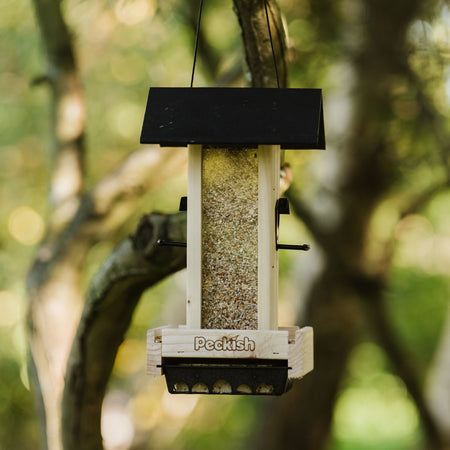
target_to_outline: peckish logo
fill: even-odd
[[[221,338],[217,339],[208,339],[203,336],[196,336],[194,339],[194,350],[197,351],[203,350],[210,351],[255,351],[255,341],[245,337],[242,339],[238,339],[238,336],[229,337],[225,336]]]

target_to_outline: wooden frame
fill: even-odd
[[[163,358],[191,358],[206,359],[217,358],[222,359],[227,358],[247,360],[288,360],[288,379],[297,379],[302,377],[313,369],[313,331],[311,327],[300,328],[295,327],[284,327],[277,330],[226,330],[194,329],[163,327],[149,330],[147,336],[147,375],[162,375]]]

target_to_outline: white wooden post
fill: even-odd
[[[201,258],[202,252],[201,246],[202,224],[202,145],[188,145],[188,184],[187,191],[188,195],[187,210],[187,277],[186,322],[187,328],[197,329],[201,328],[201,311],[202,279],[201,270],[202,262]]]
[[[258,330],[278,330],[278,254],[276,248],[275,206],[279,195],[280,169],[280,146],[260,145],[258,149],[259,178],[258,191]]]

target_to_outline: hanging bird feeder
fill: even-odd
[[[278,293],[278,249],[306,250],[309,246],[278,243],[279,214],[289,213],[287,199],[279,199],[280,167],[280,149],[325,149],[321,89],[237,88],[150,88],[141,138],[141,142],[171,146],[188,146],[188,194],[181,202],[180,210],[187,209],[187,243],[160,241],[161,245],[187,246],[187,280],[186,325],[153,329],[148,332],[148,374],[165,376],[170,393],[282,394],[292,380],[300,378],[313,369],[313,328],[278,327],[277,311]]]
[[[278,253],[279,249],[308,250],[308,245],[282,244],[278,242],[280,215],[290,213],[287,199],[279,198],[280,149],[325,149],[325,144],[321,89],[280,89],[266,0],[264,4],[278,88],[193,88],[193,81],[203,0],[200,1],[194,58],[190,88],[150,88],[141,136],[141,143],[188,147],[188,193],[181,199],[180,210],[187,210],[187,243],[160,241],[159,245],[187,246],[187,274],[186,325],[148,330],[147,339],[147,372],[151,375],[165,375],[169,392],[187,394],[251,394],[280,395],[288,389],[292,381],[300,378],[313,369],[313,330],[309,327],[279,327],[277,315],[278,291]]]

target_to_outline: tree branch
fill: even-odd
[[[276,79],[267,23],[264,6],[264,1],[254,0],[233,0],[234,7],[240,23],[247,62],[252,78],[252,87],[277,87]],[[281,18],[281,14],[278,6],[275,1],[268,1],[269,9],[269,15],[275,52],[277,63],[280,87],[287,87],[288,83],[288,77],[286,55],[286,37]]]
[[[77,68],[70,33],[61,13],[61,2],[57,0],[34,0],[33,2],[46,53],[47,71],[40,79],[48,83],[52,90],[51,115],[52,151],[50,157],[52,163],[49,186],[49,200],[53,209],[49,224],[49,234],[58,233],[73,217],[78,207],[84,186],[84,162],[85,104],[81,81]],[[60,348],[70,344],[70,323],[64,334],[60,334],[49,326],[49,320],[53,318],[56,310],[56,299],[61,294],[61,304],[70,305],[71,312],[79,299],[79,275],[68,265],[62,264],[57,271],[60,276],[60,283],[55,282],[57,275],[48,280],[39,287],[33,286],[29,291],[31,300],[28,320],[30,335],[30,350],[34,360],[30,369],[31,379],[35,381],[36,397],[40,403],[39,410],[45,412],[41,417],[44,443],[48,448],[56,450],[60,448],[59,439],[59,394],[62,388],[61,365],[57,363],[60,359]],[[56,343],[56,348],[52,348],[52,343]],[[64,320],[63,315],[59,320]]]
[[[149,147],[131,153],[116,169],[97,184],[89,193],[85,195],[71,221],[57,232],[50,232],[40,247],[35,261],[28,275],[28,289],[32,290],[41,285],[47,278],[52,269],[63,260],[69,259],[74,266],[81,267],[87,250],[96,243],[112,234],[118,227],[122,226],[124,222],[135,209],[137,201],[148,191],[159,186],[179,172],[186,165],[186,153],[178,149],[174,151],[155,147]]]
[[[100,430],[101,408],[106,387],[118,348],[129,326],[133,312],[143,291],[167,276],[185,267],[186,249],[157,246],[157,239],[181,241],[186,241],[186,213],[163,215],[154,213],[144,217],[139,224],[135,234],[121,243],[103,265],[93,282],[87,294],[86,303],[67,366],[66,380],[63,398],[63,441],[65,450],[86,450],[103,448]]]
[[[44,77],[52,89],[52,131],[53,151],[51,159],[53,165],[50,186],[50,199],[53,206],[58,209],[64,209],[66,215],[70,216],[77,208],[77,200],[82,193],[84,180],[84,141],[86,109],[81,81],[76,64],[70,32],[62,16],[61,9],[61,2],[57,0],[33,0],[34,6],[47,56],[47,71]]]

